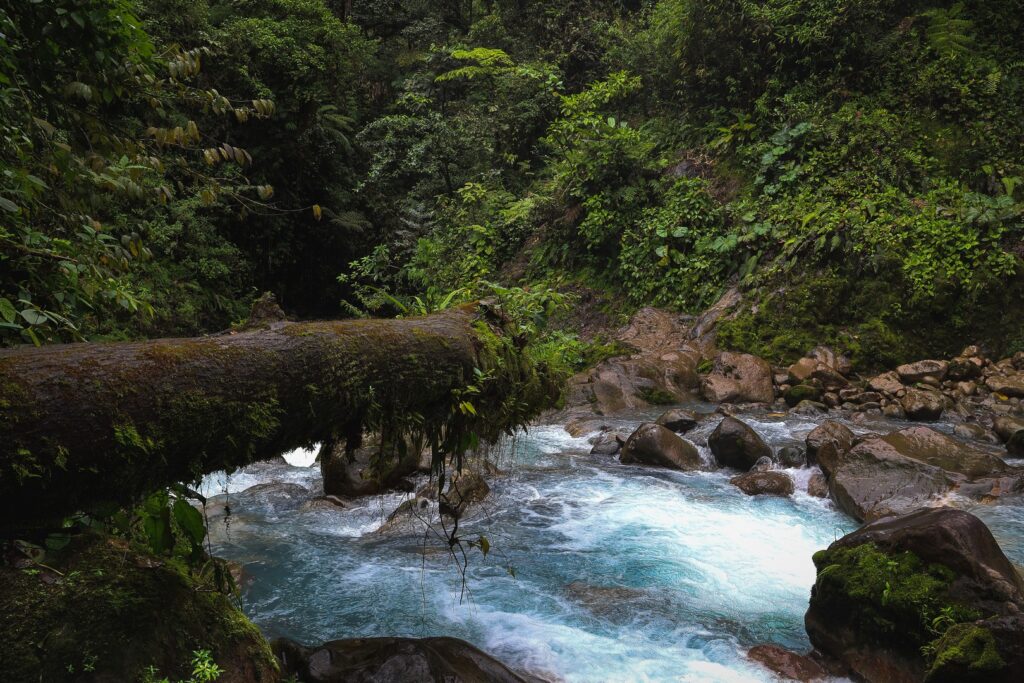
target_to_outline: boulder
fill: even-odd
[[[665,427],[676,433],[681,434],[685,433],[696,427],[699,423],[700,417],[694,412],[682,409],[670,409],[661,415],[656,421],[656,423]]]
[[[908,389],[900,402],[907,417],[912,420],[927,421],[937,420],[942,415],[944,404],[941,395],[931,391]]]
[[[750,470],[760,458],[765,457],[772,458],[772,450],[750,426],[735,418],[730,416],[723,419],[708,439],[709,448],[720,466],[731,467],[744,471]]]
[[[858,520],[869,520],[893,514],[902,514],[926,505],[934,499],[947,493],[953,488],[955,481],[941,468],[903,455],[891,444],[881,438],[870,438],[856,445],[835,462],[829,476],[829,487],[831,495],[840,509]]]
[[[804,624],[815,649],[840,661],[861,678],[871,681],[919,682],[925,680],[976,682],[1017,680],[1024,661],[1021,644],[1021,608],[1024,604],[1021,579],[982,521],[965,511],[935,507],[872,522],[813,555],[818,572]],[[927,659],[922,651],[934,653]]]
[[[806,446],[807,460],[809,464],[819,464],[826,476],[837,463],[838,457],[852,447],[854,439],[854,433],[847,427],[837,422],[829,420],[824,422],[809,433],[806,438]]]
[[[993,430],[1004,443],[1010,440],[1014,434],[1024,430],[1024,419],[1007,415],[999,415],[994,418],[993,423]]]
[[[1001,442],[996,433],[976,423],[960,423],[954,429],[954,434],[962,438],[985,442],[986,443],[997,444]]]
[[[430,523],[431,509],[431,499],[421,496],[416,497],[403,501],[387,518],[383,524],[377,529],[376,533],[387,534],[398,532],[409,532],[420,528]]]
[[[418,638],[362,638],[331,641],[317,647],[306,647],[286,639],[274,640],[272,646],[282,665],[282,675],[295,677],[306,683],[340,683],[382,681],[414,681],[418,683],[476,683],[482,681],[498,683],[524,683],[524,679],[500,662],[465,641],[448,637]]]
[[[775,463],[771,457],[765,456],[758,459],[751,469],[750,472],[766,472],[775,469]]]
[[[776,460],[781,467],[786,468],[797,468],[802,467],[807,464],[805,449],[794,445],[789,445],[779,449],[775,456]]]
[[[904,384],[913,384],[921,382],[930,377],[940,381],[945,379],[949,366],[949,362],[942,360],[923,360],[918,362],[902,365],[896,368],[896,373]]]
[[[785,680],[792,680],[806,683],[824,679],[827,675],[824,669],[811,658],[773,644],[757,645],[749,650],[747,656],[752,660],[761,664]]]
[[[735,403],[770,403],[774,400],[773,375],[770,365],[762,359],[752,355],[728,352],[721,352],[716,358],[712,373],[704,379],[703,392],[706,399],[718,403],[728,402]]]
[[[955,381],[965,381],[975,379],[981,375],[982,365],[971,358],[963,357],[959,357],[950,362],[946,375],[947,379]]]
[[[872,391],[894,395],[905,388],[896,372],[886,372],[873,378],[868,382],[868,386]]]
[[[806,400],[816,402],[820,400],[822,393],[820,389],[814,386],[803,384],[799,384],[789,388],[784,394],[784,399],[789,406],[793,407]]]
[[[1024,398],[1024,375],[1014,374],[1015,375],[1004,376],[994,375],[986,379],[986,386],[993,392],[1012,398]]]
[[[1015,458],[1020,458],[1024,457],[1024,431],[1018,431],[1007,441],[1006,446],[1008,455]]]
[[[995,475],[1007,471],[1007,466],[1001,459],[987,452],[973,448],[949,436],[924,426],[915,426],[885,435],[881,440],[889,444],[901,455],[941,468],[946,471],[962,474],[970,478]]]
[[[760,495],[791,496],[794,491],[794,483],[791,477],[786,473],[777,471],[756,471],[746,473],[730,479],[730,483],[734,485],[747,495]]]
[[[841,375],[847,375],[851,374],[853,369],[851,360],[847,357],[838,353],[830,347],[826,346],[817,346],[808,355]]]
[[[597,438],[590,452],[593,455],[603,455],[610,456],[618,454],[621,450],[622,446],[628,437],[616,432],[609,432],[603,434]]]
[[[483,501],[490,494],[490,487],[478,471],[466,469],[460,472],[453,474],[446,490],[440,495],[439,506],[441,513],[457,518],[461,517],[470,505]]]
[[[827,479],[823,473],[819,472],[814,472],[808,480],[807,492],[809,496],[820,498],[826,498],[829,494]]]
[[[413,448],[390,448],[377,443],[357,448],[350,458],[343,441],[333,445],[326,443],[322,446],[319,457],[323,479],[324,494],[346,498],[377,494],[390,490],[406,488],[404,479],[419,471],[420,452]],[[380,457],[382,447],[386,457]],[[398,454],[404,450],[405,455]]]
[[[800,384],[810,379],[819,362],[815,359],[806,356],[790,366],[787,370],[787,376],[794,384]]]
[[[679,470],[699,470],[703,464],[696,447],[667,428],[655,423],[644,423],[629,438],[621,450],[620,461],[625,464],[641,464],[658,466]]]

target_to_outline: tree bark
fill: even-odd
[[[501,327],[481,327],[483,307],[474,304],[423,318],[299,323],[277,322],[260,329],[213,337],[120,343],[91,343],[0,350],[0,527],[12,528],[114,503],[124,504],[154,490],[213,471],[234,468],[361,429],[371,415],[415,415],[425,424],[450,421],[456,393],[474,380],[474,369],[486,362],[481,329],[501,338]]]

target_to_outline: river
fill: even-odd
[[[572,438],[559,425],[536,425],[492,455],[507,475],[491,479],[492,494],[463,521],[459,534],[466,539],[488,538],[489,554],[469,547],[465,574],[439,537],[419,526],[404,533],[376,534],[383,520],[409,493],[367,497],[348,509],[305,504],[322,489],[311,451],[288,454],[289,463],[263,464],[232,475],[212,474],[202,484],[206,494],[229,490],[233,514],[210,525],[214,553],[244,566],[243,607],[268,637],[285,636],[308,644],[349,637],[450,635],[466,639],[515,668],[554,681],[772,681],[772,674],[744,657],[750,646],[771,642],[802,652],[810,647],[802,622],[815,572],[811,555],[858,525],[827,502],[805,493],[810,469],[789,470],[798,484],[794,497],[748,497],[728,483],[730,472],[686,473],[620,464],[616,457],[590,456],[587,438]],[[986,520],[1012,561],[1024,565],[1024,507],[1018,505],[968,506]],[[816,421],[807,417],[738,414],[774,447],[801,443]],[[708,459],[706,438],[718,420],[709,420],[688,436]],[[889,431],[906,425],[882,422],[851,426],[857,431]],[[650,416],[637,414],[616,424],[628,430]],[[286,482],[297,486],[243,490],[266,482]]]

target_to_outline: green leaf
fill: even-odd
[[[8,299],[0,297],[0,316],[8,323],[13,323],[17,317],[17,312],[13,304]]]
[[[158,555],[170,550],[173,546],[173,537],[171,532],[170,521],[167,509],[163,508],[157,515],[146,514],[143,520],[143,527],[147,537],[149,546],[152,551]]]
[[[34,309],[25,309],[20,312],[20,315],[31,325],[38,325],[47,322],[47,318],[41,311]]]
[[[490,546],[489,541],[486,536],[481,535],[479,538],[479,544],[482,554],[486,557],[489,552]]]
[[[17,204],[6,198],[0,197],[0,207],[9,212],[14,213],[18,213],[20,209]]]
[[[203,518],[200,512],[185,500],[178,498],[173,505],[173,512],[174,520],[182,530],[186,532],[191,542],[194,546],[200,546],[206,534]]]

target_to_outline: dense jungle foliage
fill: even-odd
[[[517,286],[540,292],[599,290],[605,301],[660,305],[695,314],[735,284],[745,292],[743,312],[723,326],[719,343],[783,361],[823,341],[843,347],[864,367],[984,342],[1000,353],[1024,349],[1024,2],[982,0],[564,0],[0,0],[0,339],[4,344],[185,334],[222,329],[243,317],[256,293],[271,289],[296,318],[424,312]],[[588,349],[565,332],[551,342],[573,363],[583,363]]]

